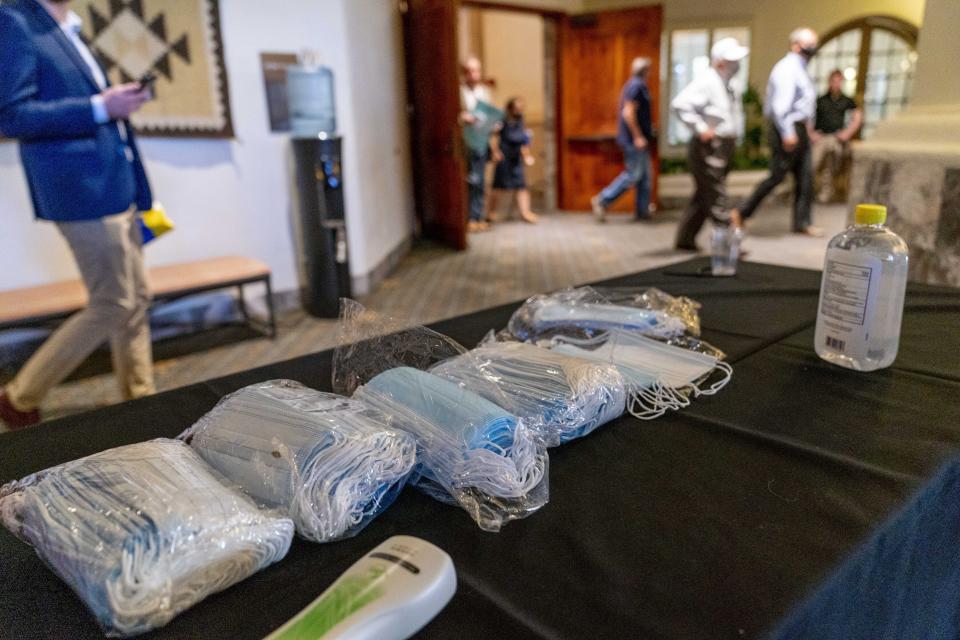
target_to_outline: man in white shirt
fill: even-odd
[[[817,96],[813,82],[806,69],[808,62],[816,52],[818,39],[816,33],[808,28],[797,28],[790,34],[790,51],[772,69],[767,85],[764,113],[769,121],[768,140],[771,147],[770,174],[738,209],[731,210],[731,223],[738,226],[751,217],[763,199],[791,173],[795,176],[796,188],[793,215],[793,232],[819,237],[823,235],[823,231],[811,224],[811,210],[813,195],[813,170],[808,126],[812,126],[815,116]]]
[[[490,157],[489,146],[484,143],[483,148],[472,148],[468,143],[466,146],[468,210],[468,230],[472,232],[485,230],[488,225],[483,221],[485,210],[485,175],[486,165]],[[463,127],[473,127],[478,125],[475,113],[479,102],[491,103],[490,91],[482,82],[482,70],[480,60],[474,56],[470,56],[463,62],[462,69],[464,81],[460,88],[461,106],[460,120]]]
[[[742,60],[749,54],[749,48],[740,45],[735,38],[725,38],[716,42],[711,49],[711,67],[695,77],[671,102],[671,107],[679,119],[690,128],[692,134],[688,148],[689,167],[697,188],[679,225],[675,245],[678,250],[697,251],[696,236],[708,216],[717,224],[728,224],[725,181],[736,145],[743,138],[744,121],[741,92],[731,81],[738,71]]]

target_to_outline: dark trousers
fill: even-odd
[[[488,156],[488,151],[479,152],[468,148],[467,155],[467,173],[466,177],[467,187],[469,221],[480,221],[484,219],[485,183],[485,173]]]
[[[716,223],[727,224],[729,217],[727,212],[726,191],[726,179],[737,142],[731,138],[715,138],[709,142],[702,142],[696,134],[690,141],[688,147],[688,164],[695,183],[695,192],[685,211],[677,232],[676,245],[682,248],[691,248],[695,246],[695,238],[708,216]]]
[[[763,200],[772,190],[782,182],[788,173],[792,172],[795,178],[796,186],[793,215],[793,231],[804,231],[811,223],[811,209],[813,193],[813,173],[811,147],[805,123],[796,123],[796,130],[798,141],[797,146],[789,153],[782,148],[782,139],[776,127],[771,124],[768,133],[768,137],[771,148],[771,157],[770,174],[755,190],[745,203],[739,208],[744,219],[749,219]]]

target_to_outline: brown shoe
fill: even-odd
[[[742,228],[744,224],[744,221],[741,213],[738,209],[734,208],[729,211],[729,219],[730,225],[736,228]]]
[[[31,411],[21,411],[14,407],[4,390],[0,389],[0,419],[7,427],[10,431],[15,431],[27,428],[35,425],[39,423],[41,419],[39,411],[35,409]]]
[[[802,230],[795,231],[795,233],[807,235],[811,237],[818,238],[823,237],[825,234],[824,230],[819,227],[813,225],[809,225]]]

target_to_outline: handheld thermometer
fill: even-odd
[[[408,536],[394,536],[382,543],[354,564],[311,604],[269,636],[268,640],[405,640],[424,626],[446,606],[456,591],[456,575],[452,560],[443,550],[421,539]]]

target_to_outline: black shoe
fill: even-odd
[[[700,250],[698,246],[694,243],[677,243],[674,248],[678,251],[684,251],[699,252]]]

